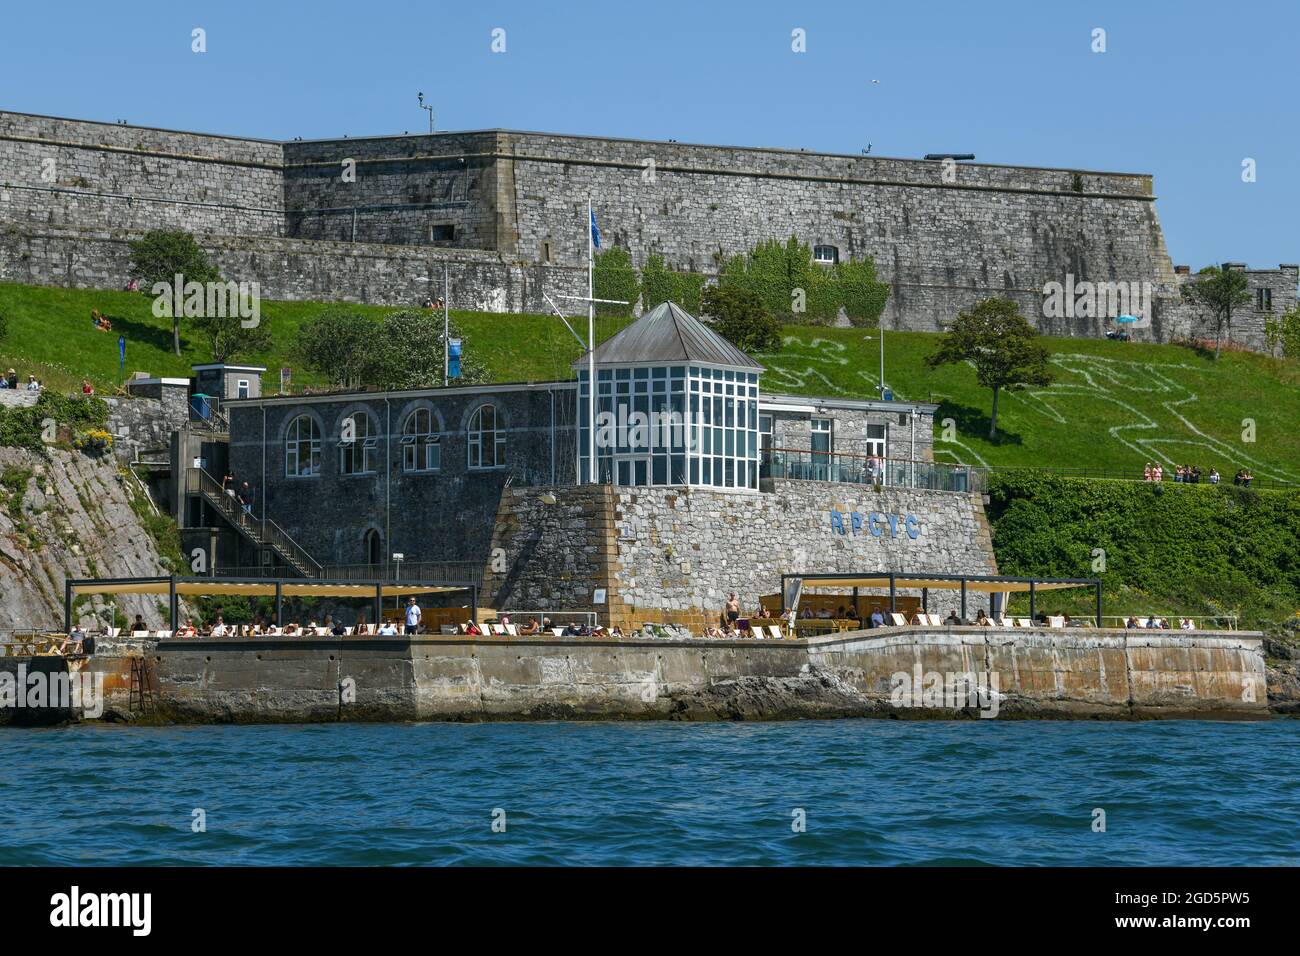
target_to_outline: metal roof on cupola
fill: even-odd
[[[763,372],[765,368],[699,320],[674,303],[666,302],[657,306],[595,348],[594,359],[598,365],[632,365],[692,363]],[[574,362],[574,368],[585,368],[588,360],[586,356]]]

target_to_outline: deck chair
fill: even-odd
[[[518,637],[518,630],[517,625],[513,624],[506,624],[505,629],[508,635],[512,637]]]
[[[119,636],[121,628],[114,627],[109,629],[109,636],[112,638],[116,638]]]
[[[563,636],[564,629],[557,627],[552,627],[551,632],[554,636],[558,638]]]
[[[895,612],[890,612],[889,616],[894,626],[907,626],[907,621],[905,615]]]
[[[1050,616],[1048,619],[1049,626],[1053,628],[1064,628],[1065,625],[1064,616]]]
[[[159,630],[156,635],[157,639],[168,639],[172,637],[173,633],[171,630]]]
[[[508,633],[504,625],[497,623],[493,623],[491,626],[492,634],[499,636],[506,636]]]
[[[1031,620],[1027,618],[1015,618],[1015,626],[1023,628],[1030,628],[1034,626]]]
[[[267,629],[266,636],[281,636],[283,632],[281,626],[272,626]]]
[[[347,626],[344,630],[345,636],[351,636],[354,634],[355,628],[351,626]]]
[[[782,639],[782,632],[780,626],[768,625],[766,627],[772,637],[776,639]]]
[[[1012,618],[1002,617],[998,623],[1003,627],[1010,628],[1014,626]]]

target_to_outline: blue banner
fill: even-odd
[[[120,370],[124,370],[126,343],[124,336],[119,336],[118,342],[119,350],[119,360]]]
[[[461,365],[462,343],[461,339],[450,339],[448,345],[448,378],[458,378],[461,374]]]
[[[590,225],[593,245],[598,250],[601,246],[600,232],[597,223],[594,208],[591,212],[591,221]]]

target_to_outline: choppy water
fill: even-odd
[[[1120,865],[1299,864],[1300,723],[1153,722],[1136,724],[974,721],[949,723],[846,720],[765,724],[589,723],[442,724],[155,728],[82,727],[0,731],[0,864],[957,864],[974,863]],[[1106,812],[1106,833],[1092,832],[1093,809]],[[504,810],[505,833],[491,829],[496,809]],[[793,832],[796,809],[806,814],[806,832]],[[206,832],[193,831],[196,808],[206,815]]]

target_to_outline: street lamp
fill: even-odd
[[[420,108],[428,111],[429,117],[429,131],[432,135],[434,131],[434,114],[432,105],[424,105],[424,95],[422,91],[417,94],[418,101]]]
[[[401,563],[404,559],[404,553],[394,552],[392,555],[392,559],[395,564],[394,581],[399,582],[400,580],[400,567]]]

